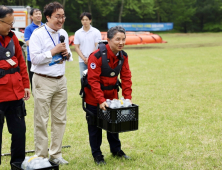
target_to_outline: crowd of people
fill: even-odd
[[[65,66],[66,62],[73,61],[72,53],[69,47],[67,32],[62,28],[66,18],[63,6],[57,2],[52,2],[44,6],[43,13],[46,19],[46,23],[42,23],[42,12],[35,8],[31,10],[30,14],[32,22],[25,30],[25,39],[27,46],[27,66],[22,54],[21,48],[15,35],[11,30],[14,23],[13,9],[2,5],[0,7],[0,106],[0,123],[1,137],[0,141],[2,145],[2,132],[4,121],[6,118],[9,133],[12,135],[11,150],[11,159],[10,163],[21,162],[25,159],[25,143],[26,139],[25,135],[26,131],[25,118],[26,114],[25,103],[24,101],[29,99],[32,93],[34,100],[34,132],[35,154],[39,157],[47,158],[51,161],[57,164],[69,164],[62,156],[62,141],[65,131],[66,124],[67,100],[67,80],[65,76]],[[124,28],[118,26],[110,28],[107,33],[107,38],[108,44],[104,45],[104,53],[101,55],[101,50],[97,49],[101,39],[101,35],[99,30],[91,26],[92,18],[92,14],[85,12],[79,16],[83,27],[75,32],[75,37],[74,42],[76,51],[79,56],[79,69],[81,78],[84,70],[88,69],[88,82],[91,88],[85,87],[85,95],[86,108],[92,112],[96,118],[98,104],[101,109],[106,110],[107,104],[105,99],[111,99],[118,98],[117,89],[115,86],[119,74],[121,81],[122,93],[125,99],[131,99],[132,89],[131,72],[129,68],[128,57],[127,53],[123,51],[126,36]],[[93,116],[87,116],[86,112],[88,127],[89,141],[92,155],[96,164],[101,165],[106,164],[100,148],[102,141],[102,130],[96,126]],[[114,157],[118,157],[126,159],[131,159],[121,150],[121,144],[118,133],[111,133],[107,132],[107,138],[110,145],[110,150]],[[47,126],[49,118],[49,113],[51,113],[51,143],[48,149],[48,137]],[[54,65],[49,65],[55,57],[60,59]],[[101,85],[114,88],[101,89]]]

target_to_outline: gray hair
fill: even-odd
[[[116,27],[112,27],[108,30],[107,34],[107,38],[112,39],[117,32],[120,32],[125,34],[125,29],[121,26],[114,26]]]

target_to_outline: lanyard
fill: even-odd
[[[45,25],[44,25],[46,30],[52,41],[54,45],[55,46],[56,46],[55,43],[47,29]],[[58,38],[58,44],[60,42]],[[60,34],[58,33],[59,38],[60,36]]]

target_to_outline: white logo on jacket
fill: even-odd
[[[96,68],[96,64],[95,63],[91,63],[90,66],[93,70],[94,69]]]

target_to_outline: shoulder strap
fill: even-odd
[[[13,57],[15,53],[15,48],[13,39],[12,37],[9,43],[6,48],[5,48],[1,46],[0,47],[0,60],[5,60],[9,59]]]

